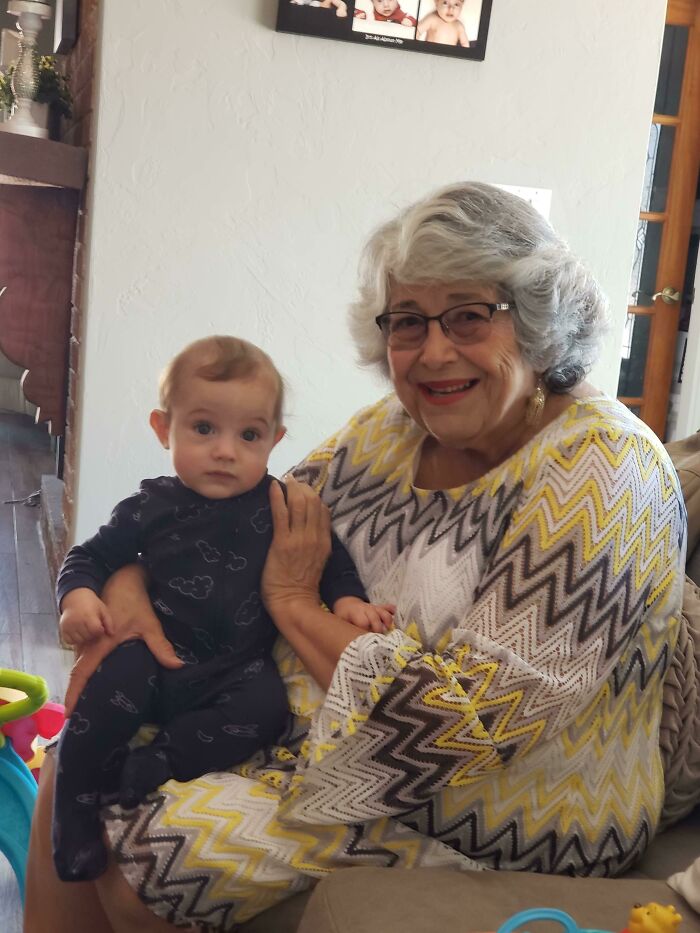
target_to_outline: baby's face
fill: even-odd
[[[261,368],[245,379],[212,382],[196,376],[189,377],[177,390],[168,421],[166,442],[171,452],[175,472],[185,485],[207,498],[222,499],[240,495],[254,488],[265,475],[270,453],[285,431],[275,423],[275,409],[278,389],[273,374]]]
[[[398,0],[373,0],[373,5],[376,12],[383,16],[391,16],[399,6]]]
[[[450,23],[457,21],[459,19],[463,6],[463,0],[435,0],[436,11],[439,17],[444,21]]]

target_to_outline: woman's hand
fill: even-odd
[[[137,638],[143,639],[158,662],[166,668],[177,669],[184,663],[178,658],[172,645],[165,637],[159,620],[154,612],[147,594],[143,569],[135,565],[130,565],[120,569],[108,579],[101,596],[108,609],[112,625],[112,633],[103,635],[81,647],[75,664],[70,675],[65,702],[67,715],[70,715],[89,678],[104,658],[122,642]]]
[[[291,478],[287,482],[287,504],[278,483],[271,484],[270,497],[274,534],[262,577],[262,594],[265,605],[280,632],[289,642],[309,673],[323,689],[328,689],[339,659],[349,644],[365,632],[321,608],[319,586],[323,570],[331,552],[330,513],[313,490]]]
[[[330,512],[312,489],[290,477],[286,482],[287,502],[278,483],[272,483],[270,489],[270,503],[274,530],[272,543],[266,561],[262,577],[262,596],[267,609],[274,620],[277,610],[293,604],[320,604],[319,583],[326,563],[331,552]]]

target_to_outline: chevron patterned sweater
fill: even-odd
[[[366,634],[347,646],[324,697],[284,645],[277,654],[299,725],[296,738],[230,774],[209,776],[187,785],[168,784],[152,807],[127,814],[109,810],[108,831],[126,876],[156,912],[172,921],[208,920],[211,929],[225,930],[337,867],[358,864],[505,869],[588,875],[616,875],[631,865],[653,837],[664,793],[658,739],[663,678],[675,643],[683,580],[685,513],[677,477],[658,439],[621,404],[606,398],[576,402],[511,458],[474,483],[454,489],[427,492],[414,486],[413,475],[424,436],[392,395],[362,412],[295,470],[316,487],[332,512],[334,529],[353,558],[372,601],[397,603],[396,629],[386,636]]]

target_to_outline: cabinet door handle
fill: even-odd
[[[651,297],[654,301],[660,297],[663,302],[667,304],[672,304],[678,302],[681,296],[679,291],[670,286],[665,286],[663,290],[652,295]]]

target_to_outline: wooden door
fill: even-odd
[[[52,435],[63,435],[65,426],[73,258],[78,200],[78,191],[44,186],[0,184],[0,322],[0,349],[12,362],[25,368],[22,386],[26,398],[37,406],[37,421],[47,422]]]
[[[677,337],[681,290],[683,285],[700,162],[700,0],[669,0],[637,234],[618,390],[618,396],[663,439],[666,422]]]

